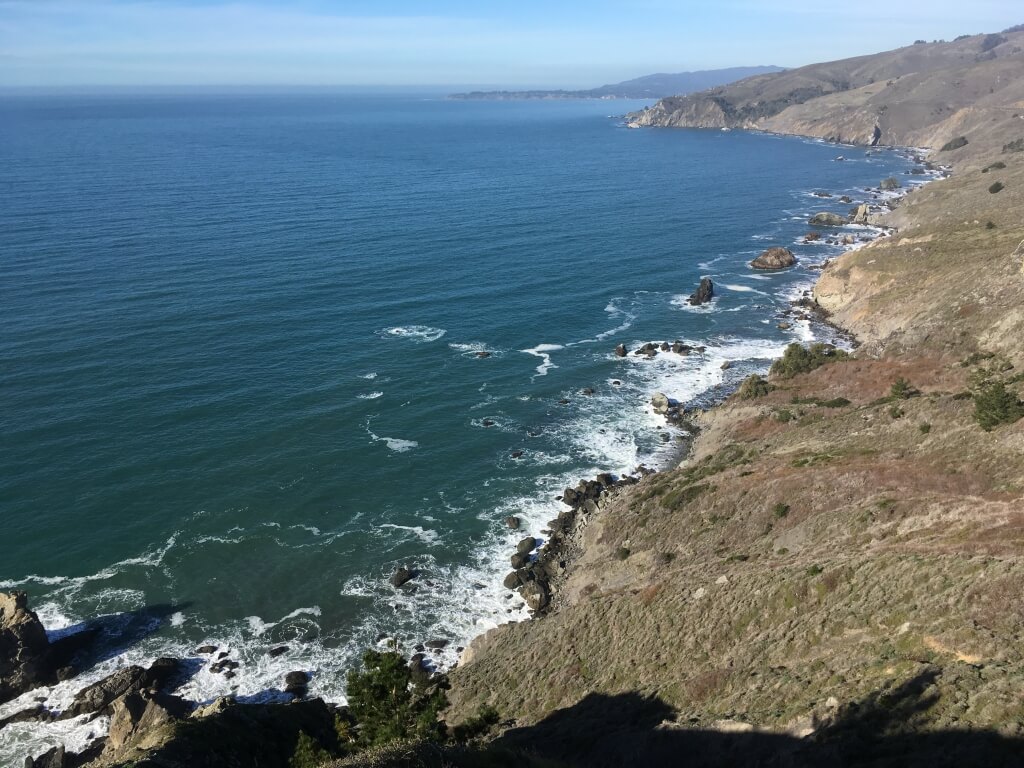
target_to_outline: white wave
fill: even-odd
[[[561,345],[553,344],[541,344],[533,348],[521,350],[521,352],[541,358],[543,362],[535,368],[537,372],[536,376],[545,376],[550,369],[559,367],[552,362],[550,352],[557,351],[565,348]]]
[[[370,435],[374,442],[384,442],[389,450],[400,453],[408,451],[419,446],[418,441],[389,437],[382,437],[370,432]]]
[[[677,308],[689,312],[699,314],[708,314],[720,311],[720,308],[716,299],[700,304],[692,304],[689,300],[690,296],[686,294],[681,294],[671,297],[669,304]]]
[[[169,619],[169,624],[173,627],[179,627],[183,625],[186,621],[185,617],[183,613],[179,611],[172,614]]]
[[[752,287],[739,284],[719,283],[721,287],[734,292],[750,292],[759,294],[765,296],[770,296],[771,294]]]
[[[379,375],[375,372],[370,372],[365,374],[360,375],[360,378],[368,380],[373,380]]]
[[[357,397],[359,399],[368,400],[377,399],[385,394],[381,391],[374,391],[369,393],[358,394]]]
[[[383,329],[381,333],[387,336],[404,338],[408,338],[417,342],[432,342],[438,340],[446,334],[446,330],[423,325],[410,325],[408,326],[398,326]]]
[[[409,526],[394,524],[380,524],[377,528],[405,531],[411,533],[425,544],[432,545],[437,544],[440,540],[441,536],[437,531],[426,529],[420,526]]]

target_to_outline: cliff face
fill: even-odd
[[[1017,103],[1020,77],[988,92],[983,85],[1020,67],[1019,33],[983,51],[984,37],[904,51],[886,66],[969,55],[955,86],[963,105],[937,111],[928,90],[950,73],[886,74],[896,80],[833,92],[748,121],[759,101],[752,95],[739,110],[729,89],[657,105],[635,117],[636,124],[767,128],[811,135],[862,136],[878,123],[889,138],[937,146],[931,160],[955,167],[953,177],[912,192],[884,223],[899,231],[838,259],[824,271],[815,292],[818,302],[864,342],[852,361],[836,362],[790,378],[773,377],[772,392],[748,399],[737,397],[699,417],[702,429],[691,458],[680,467],[615,491],[579,533],[584,545],[543,619],[499,628],[478,639],[452,677],[450,719],[458,722],[488,703],[519,725],[554,721],[594,695],[613,697],[634,693],[667,705],[660,729],[761,730],[818,738],[866,701],[897,701],[897,691],[916,690],[889,734],[972,728],[1024,735],[1024,507],[1024,419],[984,431],[977,418],[977,393],[997,380],[1017,399],[1024,391],[1024,150],[1024,102]],[[762,91],[791,73],[741,83]],[[868,56],[857,71],[888,70]],[[968,144],[940,151],[943,143],[962,134]],[[882,95],[903,94],[879,113]]]

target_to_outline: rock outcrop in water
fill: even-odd
[[[764,270],[778,270],[788,268],[793,266],[798,262],[794,255],[789,249],[782,247],[772,247],[763,252],[751,262],[751,266],[755,269]]]
[[[50,648],[45,630],[35,613],[28,609],[27,596],[24,592],[0,593],[0,703],[6,702],[35,687],[53,682],[56,676],[49,659]]]
[[[688,303],[692,305],[701,305],[711,301],[714,296],[714,284],[710,278],[705,277],[701,279],[700,283],[697,289],[688,299]]]

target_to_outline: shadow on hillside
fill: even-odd
[[[925,672],[892,691],[874,694],[841,710],[830,724],[820,729],[812,738],[800,739],[784,735],[694,729],[674,721],[674,710],[659,699],[631,693],[614,696],[591,694],[574,706],[555,712],[536,725],[507,731],[495,745],[579,768],[599,768],[605,766],[678,766],[682,768],[723,768],[727,766],[756,766],[766,768],[833,768],[837,766],[907,767],[972,766],[1024,767],[1024,739],[1010,738],[986,731],[944,731],[910,734],[914,722],[936,704],[939,696],[932,685],[937,673]]]

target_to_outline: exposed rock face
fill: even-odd
[[[115,700],[111,706],[111,719],[108,740],[105,750],[109,752],[118,752],[131,742],[176,720],[185,717],[190,711],[190,705],[179,697],[163,694],[150,695],[145,692],[133,692]]]
[[[793,254],[789,249],[781,247],[773,247],[766,250],[751,262],[751,266],[756,269],[767,270],[775,270],[788,268],[796,264],[797,260]]]
[[[820,212],[815,214],[810,218],[809,223],[813,226],[823,226],[835,227],[847,225],[848,221],[844,216],[829,212]]]
[[[616,346],[615,351],[616,356],[621,357],[626,357],[628,353],[628,350],[624,344],[620,344]]]
[[[49,659],[50,646],[44,629],[36,614],[27,608],[27,594],[17,591],[10,593],[0,593],[0,703],[6,702],[35,687],[53,682],[56,676]]]
[[[711,301],[714,295],[714,288],[712,280],[706,277],[701,279],[698,289],[689,297],[688,302],[692,305],[700,305]]]
[[[862,204],[857,207],[853,217],[853,223],[865,225],[868,223],[869,207],[867,204]]]
[[[671,405],[670,399],[664,394],[659,392],[654,394],[651,399],[651,404],[656,413],[662,414],[667,413]]]
[[[158,690],[164,688],[180,671],[180,661],[169,658],[160,658],[153,662],[149,669],[134,665],[122,669],[80,691],[75,697],[72,703],[61,715],[61,720],[84,714],[109,713],[111,705],[118,699],[126,695],[137,694],[150,690]]]
[[[417,575],[417,572],[407,566],[404,566],[397,569],[392,575],[389,580],[392,585],[396,588],[398,588],[410,581]]]

